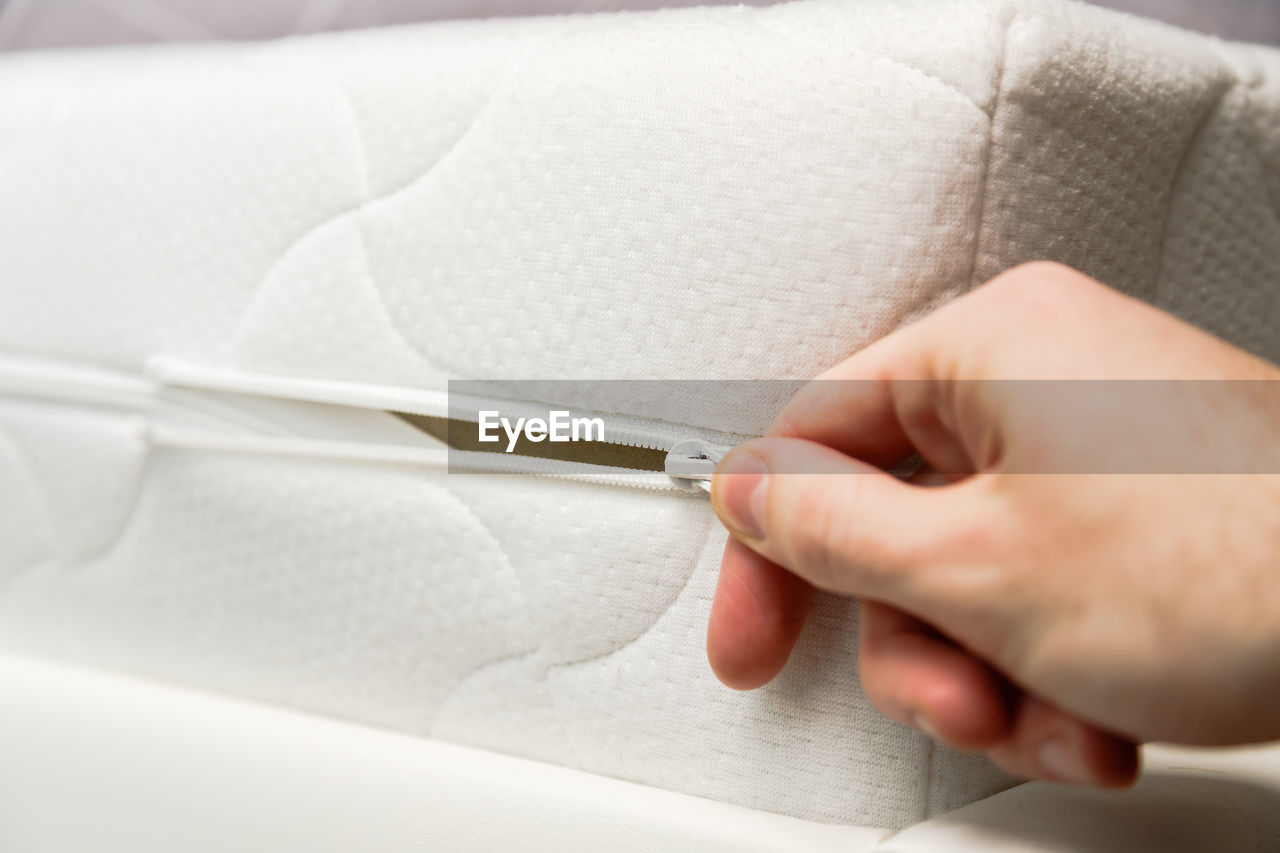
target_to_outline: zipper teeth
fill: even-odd
[[[654,490],[686,491],[664,472],[617,468],[555,460],[556,470],[548,470],[549,460],[526,456],[456,450],[447,448],[419,448],[336,440],[214,432],[203,429],[168,425],[141,420],[139,429],[145,441],[153,446],[216,452],[245,453],[306,458],[320,458],[379,463],[410,464],[434,468],[447,468],[466,473],[524,474]]]
[[[450,465],[465,471],[542,475],[560,479],[580,480],[611,485],[636,487],[655,490],[685,491],[666,473],[659,471],[645,471],[569,462],[557,461],[555,465],[559,470],[546,470],[547,460],[533,457],[513,455],[453,450],[449,460]]]

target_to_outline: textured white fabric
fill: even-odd
[[[449,378],[808,377],[1015,262],[1046,256],[1069,262],[1271,357],[1280,355],[1277,90],[1274,53],[1226,45],[1070,2],[817,2],[786,6],[447,24],[271,43],[10,56],[0,59],[0,349],[32,358],[102,365],[134,375],[155,355],[253,371],[440,389]],[[148,449],[123,415],[7,400],[0,407],[0,535],[0,631],[6,644],[457,741],[808,819],[896,827],[978,798],[1008,783],[979,760],[948,753],[878,716],[857,690],[850,605],[824,598],[786,674],[767,690],[742,696],[719,688],[705,667],[702,635],[722,537],[703,501],[522,478],[454,477],[376,466]],[[673,395],[662,411],[627,412],[742,433],[759,429],[769,408],[753,400],[707,424],[700,400]]]
[[[976,2],[823,4],[440,25],[234,47],[8,57],[2,67],[0,133],[13,141],[5,162],[1,241],[13,284],[0,292],[0,340],[12,349],[136,368],[155,352],[272,371],[438,387],[449,377],[807,377],[1005,267],[1035,257],[1059,258],[1273,358],[1280,349],[1276,281],[1277,88],[1272,51],[1234,47],[1078,4]],[[743,405],[744,422],[701,424],[740,433],[762,428],[760,409]],[[674,421],[698,418],[687,399],[660,414]]]
[[[702,650],[706,616],[724,537],[704,499],[567,482],[230,455],[151,451],[135,498],[128,490],[142,466],[131,433],[85,419],[89,438],[35,434],[44,406],[5,403],[0,418],[36,483],[70,491],[77,468],[64,464],[64,454],[92,446],[102,465],[134,460],[131,473],[109,479],[121,490],[98,504],[37,515],[39,493],[16,491],[28,514],[75,558],[62,558],[37,542],[20,551],[0,605],[0,633],[4,646],[89,662],[497,750],[784,814],[867,826],[899,826],[1001,788],[1003,780],[976,758],[932,752],[925,739],[883,718],[869,706],[856,685],[854,616],[849,604],[825,599],[784,677],[764,691],[744,695],[724,689],[711,675]],[[104,543],[96,526],[105,513],[116,520],[115,538]]]

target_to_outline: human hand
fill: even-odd
[[[783,666],[805,620],[814,587],[861,598],[859,669],[865,691],[879,710],[961,749],[983,751],[1016,776],[1105,785],[1126,785],[1137,773],[1136,743],[1154,739],[1193,744],[1240,743],[1280,738],[1280,474],[1280,383],[1215,381],[1280,379],[1276,367],[1057,264],[1021,266],[857,354],[819,378],[793,398],[764,439],[745,444],[722,460],[712,484],[712,504],[731,534],[707,630],[709,661],[722,682],[743,690],[766,684]],[[931,468],[907,484],[883,472],[915,453]],[[1215,380],[1142,383],[1044,382],[1040,380]],[[1126,387],[1143,392],[1126,405]]]

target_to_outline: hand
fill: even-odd
[[[708,657],[719,678],[733,688],[764,685],[782,668],[805,620],[813,587],[860,598],[860,676],[877,708],[960,749],[983,751],[1016,776],[1105,785],[1126,785],[1137,772],[1137,742],[1156,739],[1191,744],[1240,743],[1280,738],[1280,475],[1280,382],[1009,382],[996,380],[1280,380],[1277,368],[1064,267],[1041,263],[1019,267],[869,347],[828,372],[809,385],[787,405],[766,438],[742,445],[722,461],[712,484],[713,506],[731,532],[708,627]],[[883,473],[915,452],[930,466],[909,483]]]

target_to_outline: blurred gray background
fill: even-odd
[[[46,47],[190,40],[267,38],[291,34],[443,19],[634,9],[714,4],[731,0],[0,0],[0,51]],[[1280,0],[1093,0],[1099,4],[1230,38],[1280,45]],[[761,6],[770,0],[747,0]]]

